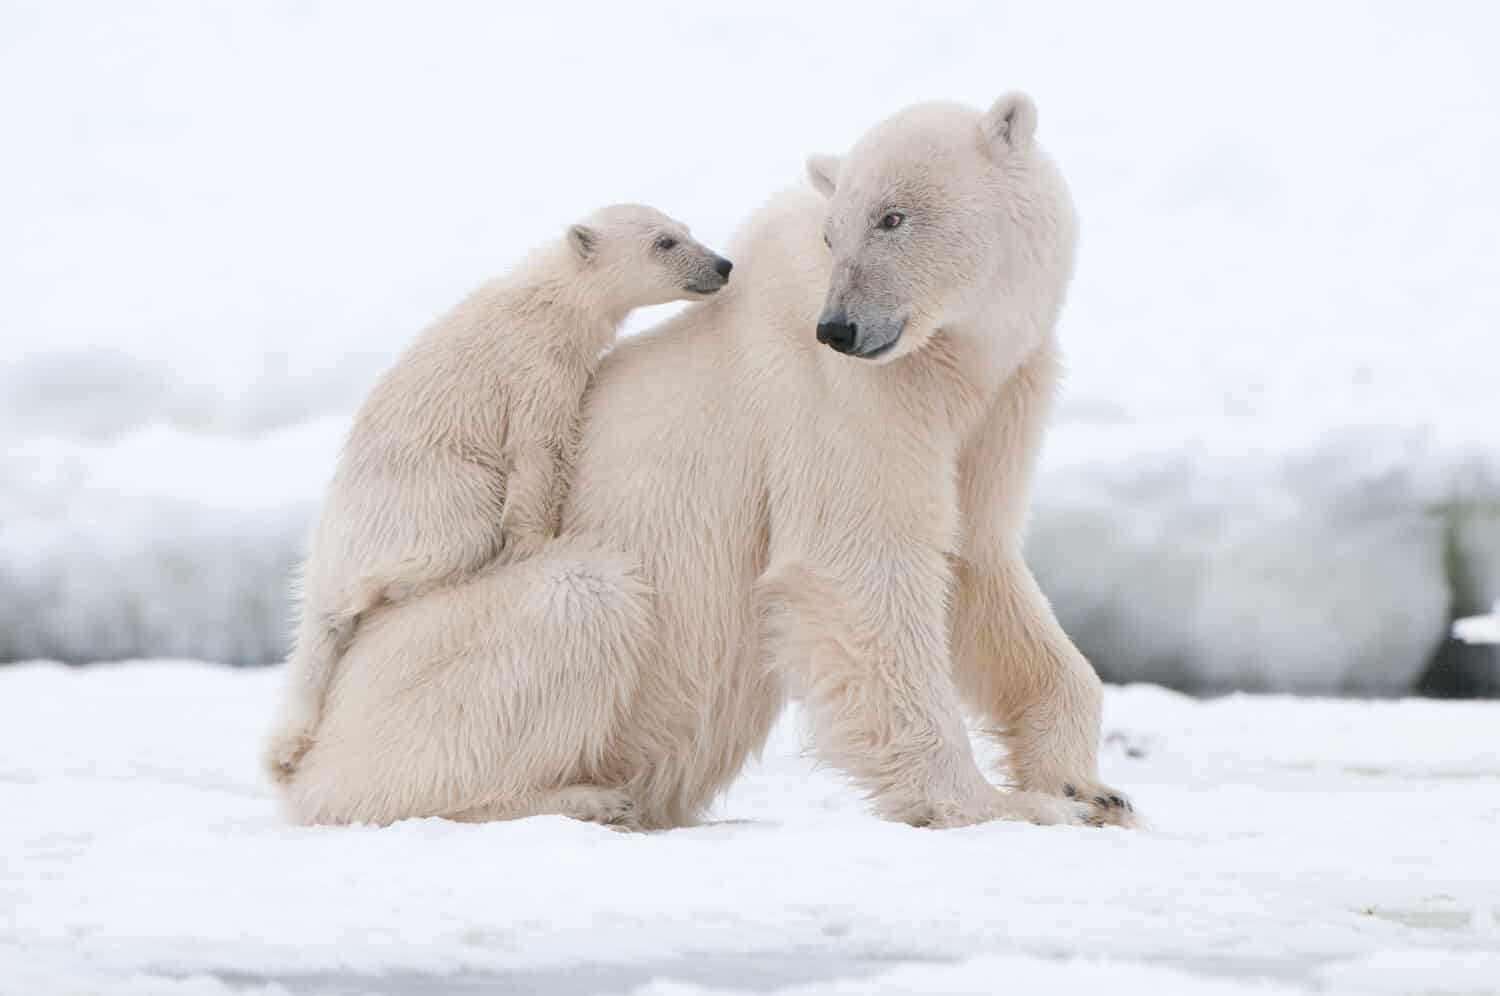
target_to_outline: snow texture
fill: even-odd
[[[1325,426],[1315,439],[1300,439],[1301,425],[1191,422],[1063,423],[1054,435],[1034,506],[1028,553],[1065,626],[1105,675],[1117,681],[1149,680],[1188,688],[1397,693],[1414,689],[1434,652],[1447,640],[1456,604],[1483,605],[1500,592],[1500,504],[1486,504],[1500,493],[1500,440],[1483,432],[1439,441],[1425,432]]]
[[[0,993],[270,994],[599,993],[668,996],[762,992],[803,994],[992,993],[1500,993],[1500,872],[1494,827],[1500,822],[1500,703],[1369,702],[1246,696],[1200,701],[1144,685],[1107,689],[1102,776],[1131,793],[1149,825],[1140,831],[994,824],[940,833],[880,822],[841,777],[808,761],[794,712],[702,828],[633,836],[553,817],[482,826],[415,820],[385,828],[294,828],[283,823],[253,761],[282,677],[274,671],[159,661],[82,669],[35,663],[0,672]]]
[[[1479,644],[1500,644],[1500,602],[1497,602],[1493,612],[1487,615],[1465,618],[1456,622],[1454,628],[1455,636],[1468,643]]]
[[[802,4],[443,5],[437,9],[381,4],[149,6],[19,3],[0,7],[0,109],[12,154],[0,158],[0,280],[5,302],[0,380],[0,659],[185,655],[246,663],[278,657],[286,640],[285,586],[354,404],[409,337],[473,286],[599,203],[635,199],[662,206],[716,246],[774,189],[800,182],[806,153],[840,150],[892,108],[940,96],[980,104],[1013,87],[1037,96],[1043,138],[1069,178],[1085,224],[1078,273],[1061,329],[1070,371],[1038,484],[1031,557],[1071,632],[1109,674],[1196,686],[1388,692],[1410,689],[1457,618],[1500,600],[1500,419],[1495,391],[1500,319],[1500,64],[1491,51],[1500,23],[1494,5],[1255,4]],[[1493,653],[1479,650],[1473,666],[1500,675]]]

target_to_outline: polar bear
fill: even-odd
[[[479,288],[421,335],[379,381],[355,417],[301,573],[301,618],[290,658],[287,703],[265,753],[264,764],[273,782],[289,778],[313,736],[338,660],[362,616],[381,603],[398,601],[472,574],[498,557],[514,562],[554,536],[587,382],[627,314],[642,306],[708,297],[725,286],[733,265],[692,238],[686,226],[647,206],[625,204],[602,208],[523,261],[514,271]]]
[[[316,741],[283,794],[289,816],[300,823],[387,822],[421,815],[480,821],[552,813],[633,827],[668,828],[695,823],[760,747],[789,696],[802,698],[815,752],[864,787],[880,817],[942,828],[999,819],[1052,823],[1130,823],[1129,802],[1097,777],[1101,683],[1058,624],[1021,557],[1026,496],[1058,378],[1057,320],[1071,273],[1077,222],[1064,182],[1035,139],[1037,112],[1029,97],[1011,93],[983,112],[947,102],[911,106],[871,129],[844,158],[811,159],[812,191],[789,191],[761,209],[738,239],[736,285],[613,350],[587,391],[581,444],[558,538],[523,564],[492,566],[464,583],[377,611],[348,649]],[[978,769],[960,710],[966,704],[1005,745],[1012,791],[1000,790]]]

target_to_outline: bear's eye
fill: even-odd
[[[826,247],[831,250],[832,246],[830,237],[825,233],[823,237],[824,242]]]
[[[883,229],[890,230],[900,227],[906,219],[906,215],[900,212],[893,211],[885,214],[881,219],[879,225]]]
[[[666,251],[675,248],[677,244],[677,240],[669,236],[661,236],[655,242],[655,247],[659,250]]]

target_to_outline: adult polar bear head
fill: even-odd
[[[985,112],[947,102],[911,106],[871,129],[845,157],[812,156],[807,163],[811,184],[831,201],[823,236],[833,258],[832,273],[817,330],[817,339],[838,352],[879,364],[921,349],[939,329],[984,329],[987,334],[1020,334],[1021,340],[1002,344],[1017,359],[1031,353],[1042,330],[1050,328],[1069,276],[1076,233],[1075,215],[1062,178],[1034,140],[1038,112],[1029,96],[1013,93],[1001,97]],[[1011,319],[1031,311],[1029,322],[1004,321],[998,330],[990,319],[999,299]]]

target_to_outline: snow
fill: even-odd
[[[266,994],[480,992],[669,995],[757,992],[832,994],[1041,992],[1200,993],[1500,993],[1500,873],[1494,828],[1500,820],[1500,703],[1324,700],[1238,695],[1204,702],[1144,685],[1108,688],[1102,776],[1130,792],[1149,825],[1138,831],[991,825],[935,833],[877,821],[841,777],[808,761],[794,712],[702,828],[634,836],[551,817],[482,826],[411,820],[385,829],[287,827],[253,761],[282,680],[279,672],[171,661],[80,668],[35,663],[0,670],[0,993]]]
[[[1327,425],[1314,440],[1295,424],[1222,422],[1074,422],[1061,424],[1052,437],[1034,505],[1028,553],[1068,632],[1110,679],[1165,682],[1190,688],[1398,694],[1413,689],[1433,655],[1447,638],[1455,603],[1500,595],[1500,506],[1486,507],[1481,496],[1500,494],[1500,451],[1491,437]],[[1221,448],[1232,460],[1209,455],[1208,446]]]
[[[0,462],[22,472],[0,483],[0,639],[0,660],[43,656],[73,661],[150,655],[203,656],[222,661],[257,663],[281,657],[289,627],[288,582],[346,429],[346,417],[330,415],[247,436],[196,433],[177,424],[153,422],[109,438],[17,436],[0,443]]]
[[[1495,387],[1500,259],[1500,67],[1490,51],[1500,12],[1487,6],[1090,4],[993,3],[886,8],[849,3],[713,6],[448,4],[437,10],[364,3],[216,7],[8,4],[0,12],[0,106],[15,155],[0,157],[0,282],[5,298],[0,397],[0,659],[190,656],[250,663],[278,656],[286,637],[285,587],[353,405],[408,338],[468,289],[595,204],[630,199],[658,204],[718,246],[770,191],[800,181],[806,153],[839,150],[892,108],[939,96],[980,104],[1015,86],[1037,96],[1043,138],[1069,178],[1085,225],[1078,272],[1062,330],[1070,371],[1038,485],[1032,557],[1068,628],[1109,674],[1198,686],[1393,693],[1411,689],[1458,616],[1500,599],[1500,451]]]
[[[1500,643],[1500,602],[1496,602],[1494,611],[1488,615],[1469,617],[1455,622],[1454,631],[1456,637],[1468,643],[1478,644],[1487,643]]]

